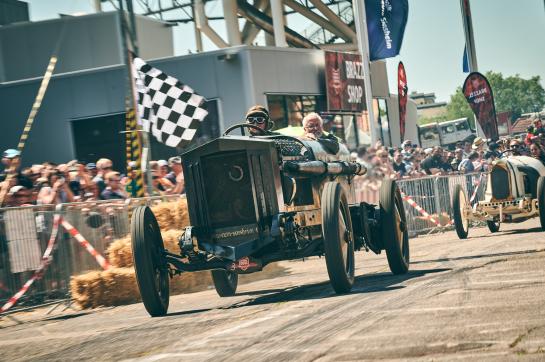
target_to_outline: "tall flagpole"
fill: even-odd
[[[373,99],[371,86],[371,82],[369,58],[369,54],[368,50],[369,46],[367,27],[366,16],[364,1],[353,1],[353,7],[354,17],[358,42],[358,46],[362,59],[364,74],[364,84],[366,101],[369,123],[371,134],[371,142],[373,146],[378,139],[378,135],[376,127],[377,122],[376,121],[373,108]]]
[[[131,109],[134,113],[134,117],[138,117],[135,87],[133,77],[132,62],[132,58],[129,54],[129,51],[127,43],[127,35],[129,35],[131,42],[132,49],[137,55],[138,49],[136,31],[136,25],[134,13],[132,5],[132,0],[126,0],[131,23],[130,28],[127,23],[124,12],[123,0],[119,0],[119,10],[124,59],[128,72],[128,93],[125,98],[126,113],[131,114]],[[153,187],[151,171],[149,167],[149,162],[151,158],[151,151],[148,133],[142,130],[139,133],[143,144],[142,157],[143,165],[142,170],[145,174],[146,184],[146,189],[149,197],[153,195]]]
[[[477,59],[476,55],[475,44],[472,21],[472,16],[470,6],[470,0],[460,0],[461,9],[464,31],[466,48],[469,68],[470,73],[478,71]],[[476,116],[474,114],[474,119],[475,129],[478,136],[483,136],[484,132],[478,121]]]
[[[469,0],[460,0],[462,16],[465,38],[468,60],[470,73],[478,71],[478,67],[477,62],[473,29],[472,21],[472,17]]]

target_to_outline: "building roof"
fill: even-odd
[[[526,133],[527,129],[537,118],[531,117],[523,117],[525,118],[520,118],[515,121],[511,129],[512,134],[521,133]]]
[[[447,105],[447,103],[445,102],[438,102],[434,103],[417,105],[417,109],[421,109],[438,108],[443,107]]]
[[[435,99],[435,94],[434,92],[430,93],[418,93],[414,92],[414,93],[409,94],[409,97],[413,99],[419,98],[434,97]]]

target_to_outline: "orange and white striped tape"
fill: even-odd
[[[95,259],[100,266],[106,271],[110,266],[107,260],[98,252],[94,248],[79,232],[76,228],[73,227],[70,223],[63,219],[62,225],[76,241],[88,251]]]
[[[431,222],[435,225],[439,227],[442,227],[441,223],[437,220],[431,215],[427,212],[419,205],[409,196],[402,192],[401,191],[401,195],[403,199],[404,200],[412,207],[418,211],[422,216]],[[451,219],[447,225],[452,225],[453,221]]]
[[[52,253],[58,231],[61,217],[58,213],[54,217],[52,230],[48,245],[42,257],[42,261],[40,267],[36,270],[32,276],[15,295],[12,296],[5,305],[0,308],[0,313],[6,312],[8,310],[25,294],[33,283],[37,280],[41,278],[47,267],[51,263],[52,259],[51,253]]]

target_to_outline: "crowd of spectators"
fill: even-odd
[[[2,157],[3,171],[0,175],[0,192],[3,197],[2,206],[17,206],[55,204],[73,202],[103,200],[120,200],[137,196],[142,183],[137,181],[136,163],[129,163],[127,175],[117,171],[111,160],[104,158],[99,159],[96,163],[82,163],[74,160],[64,164],[56,164],[49,162],[41,164],[35,164],[30,167],[20,168],[20,152],[13,149],[4,150]],[[185,193],[184,182],[180,157],[172,157],[168,160],[150,161],[153,187],[153,195],[171,195]]]
[[[356,156],[357,160],[368,164],[369,171],[366,177],[370,179],[380,180],[384,178],[401,179],[413,178],[434,175],[445,175],[459,173],[484,172],[488,170],[493,161],[504,155],[525,155],[533,157],[545,163],[545,128],[538,118],[528,129],[526,135],[519,137],[507,137],[494,141],[484,139],[476,136],[473,141],[465,140],[457,142],[453,148],[449,149],[438,146],[424,149],[419,147],[410,140],[405,140],[400,147],[384,147],[380,141],[373,147],[362,147],[358,149]]]
[[[95,163],[82,163],[74,160],[65,164],[43,163],[24,168],[19,168],[20,156],[19,150],[7,149],[2,156],[4,171],[0,175],[0,193],[3,197],[2,206],[40,205],[84,201],[124,199],[137,196],[142,183],[137,181],[136,165],[129,162],[127,175],[116,171],[111,159],[101,158]],[[379,141],[373,147],[362,147],[357,150],[356,159],[368,166],[367,180],[380,183],[383,178],[402,179],[423,177],[431,175],[446,175],[456,173],[486,172],[493,161],[506,154],[531,156],[545,163],[545,128],[538,118],[528,129],[526,134],[519,138],[509,137],[494,141],[488,141],[478,136],[472,142],[468,140],[457,142],[451,150],[439,146],[423,149],[409,140],[405,140],[400,147],[385,147]],[[153,195],[172,195],[185,193],[184,181],[180,157],[176,156],[166,160],[151,161],[150,166],[152,177]]]

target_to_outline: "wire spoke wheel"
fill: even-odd
[[[346,197],[340,184],[336,182],[327,182],[324,186],[322,193],[322,228],[324,243],[325,256],[328,273],[333,289],[338,293],[346,293],[350,291],[354,282],[355,265],[354,264],[354,241],[349,209]]]
[[[469,221],[466,215],[466,211],[465,210],[468,204],[466,195],[461,185],[456,185],[453,192],[452,199],[452,206],[454,222],[457,235],[461,239],[466,239],[468,235],[469,227]]]
[[[169,279],[168,266],[164,256],[164,246],[157,221],[150,208],[145,206],[142,206],[135,209],[131,222],[131,234],[134,264],[136,273],[136,277],[143,303],[146,309],[152,317],[166,315],[169,303]]]

